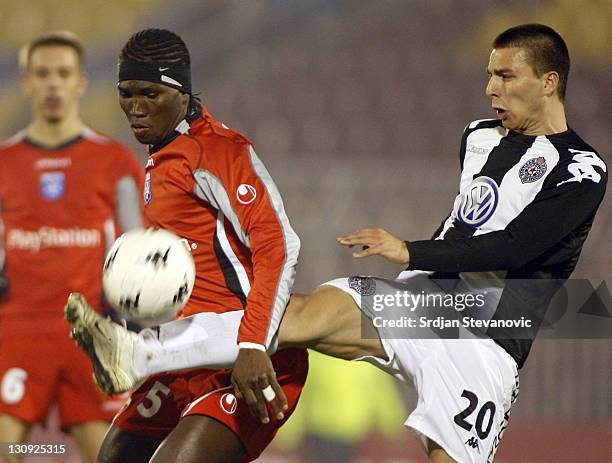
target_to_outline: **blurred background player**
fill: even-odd
[[[118,462],[213,462],[226,463],[252,460],[258,457],[294,409],[305,381],[308,367],[307,352],[303,349],[290,349],[269,357],[266,351],[271,346],[293,286],[300,243],[287,218],[280,194],[249,140],[213,118],[192,93],[190,53],[182,39],[168,30],[146,29],[132,35],[121,51],[119,59],[119,101],[136,139],[148,147],[145,181],[145,217],[148,225],[169,230],[188,241],[196,264],[196,281],[190,299],[178,317],[202,313],[226,313],[241,326],[231,341],[238,357],[232,370],[213,370],[201,369],[151,376],[131,394],[130,400],[114,420],[100,451],[99,462]],[[169,338],[177,334],[147,329],[147,336]],[[232,394],[233,385],[242,393],[243,401]],[[213,335],[201,330],[194,340]],[[220,324],[211,331],[225,332]]]
[[[119,229],[127,230],[141,225],[140,191],[142,169],[133,153],[125,147],[86,126],[79,115],[79,101],[86,87],[83,45],[73,33],[63,31],[39,36],[23,48],[20,54],[23,90],[32,102],[32,119],[27,128],[6,141],[0,148],[0,214],[3,234],[0,246],[1,291],[0,318],[0,442],[26,442],[32,424],[44,422],[52,405],[58,404],[60,427],[76,438],[83,462],[93,462],[109,422],[122,403],[100,393],[92,380],[90,363],[66,336],[67,325],[62,318],[63,301],[68,293],[78,288],[87,293],[98,310],[102,301],[101,272],[105,250],[115,239]]]

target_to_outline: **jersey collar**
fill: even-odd
[[[149,155],[155,153],[160,150],[166,146],[178,137],[183,134],[188,133],[192,123],[196,120],[202,116],[202,109],[201,105],[197,104],[191,110],[185,118],[179,122],[179,123],[172,132],[165,137],[160,143],[153,145],[149,145]]]
[[[69,147],[79,142],[83,138],[83,134],[79,132],[79,134],[64,142],[58,145],[53,146],[45,145],[39,143],[35,141],[26,135],[23,139],[23,142],[31,146],[41,150],[48,151],[52,151],[61,150]]]

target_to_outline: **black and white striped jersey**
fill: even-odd
[[[458,194],[450,214],[435,233],[432,240],[407,242],[410,255],[410,269],[452,273],[465,272],[499,272],[500,276],[510,279],[527,279],[540,278],[567,279],[575,267],[583,245],[605,192],[607,180],[607,167],[595,150],[581,139],[572,129],[553,135],[529,136],[505,129],[499,120],[480,120],[469,123],[462,137],[460,156],[462,170]],[[524,363],[532,342],[493,338],[500,344],[512,355],[520,366]],[[513,307],[514,315],[527,307]]]

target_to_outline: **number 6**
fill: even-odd
[[[25,392],[25,385],[24,383],[28,376],[27,372],[20,368],[10,368],[4,375],[0,389],[0,395],[5,403],[9,404],[13,404],[18,402],[22,399]]]

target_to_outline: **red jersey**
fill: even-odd
[[[0,221],[3,238],[0,242],[0,269],[3,265],[10,287],[7,300],[0,305],[0,323],[32,327],[36,323],[35,330],[66,329],[63,319],[63,307],[70,292],[82,292],[94,306],[99,306],[102,293],[102,266],[106,248],[115,240],[115,215],[119,182],[128,176],[134,179],[137,186],[142,185],[142,168],[133,153],[124,146],[89,129],[84,129],[81,135],[57,148],[49,149],[36,145],[21,132],[0,146]],[[136,204],[136,214],[141,212]]]
[[[160,148],[152,148],[146,167],[145,188],[145,216],[151,225],[169,230],[189,241],[196,266],[196,281],[189,301],[179,317],[207,311],[219,313],[245,309],[237,341],[268,345],[276,332],[289,298],[294,279],[300,243],[287,218],[280,195],[268,172],[257,156],[252,145],[246,138],[216,121],[202,107],[202,115],[193,116],[191,123],[183,120],[176,129],[175,138]]]

